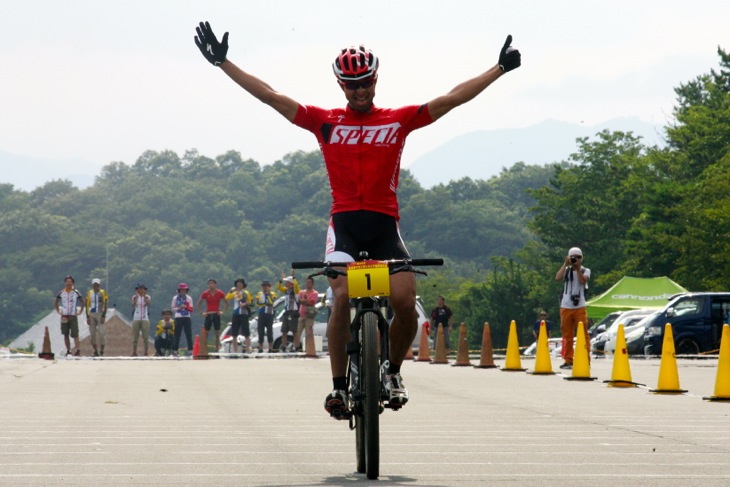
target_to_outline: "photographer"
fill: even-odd
[[[556,281],[563,281],[563,292],[561,297],[560,310],[562,341],[562,355],[564,362],[559,368],[566,369],[572,368],[574,352],[574,338],[579,321],[584,323],[586,332],[586,347],[591,343],[587,333],[587,318],[585,292],[591,273],[589,269],[582,266],[583,256],[580,248],[574,247],[569,250],[564,262],[556,274]]]

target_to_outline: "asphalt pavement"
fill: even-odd
[[[730,486],[730,403],[706,402],[701,397],[713,395],[718,360],[678,360],[677,376],[686,394],[668,395],[648,392],[658,384],[660,360],[631,360],[632,378],[646,387],[612,388],[601,382],[611,378],[613,359],[593,359],[590,371],[597,381],[566,381],[561,374],[536,376],[527,373],[413,362],[403,365],[403,376],[412,400],[399,412],[386,410],[381,417],[381,478],[371,482],[355,472],[354,434],[345,423],[331,420],[323,410],[323,399],[331,388],[328,359],[272,358],[263,359],[151,360],[2,358],[0,362],[0,485],[172,485],[345,486],[367,484],[406,486],[649,486]],[[521,359],[524,368],[533,369],[535,360]]]

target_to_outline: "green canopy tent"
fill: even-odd
[[[601,295],[587,301],[587,309],[588,317],[592,319],[599,319],[612,312],[616,311],[645,308],[653,308],[659,310],[667,304],[669,298],[678,293],[688,291],[667,277],[645,278],[624,277],[613,286]]]

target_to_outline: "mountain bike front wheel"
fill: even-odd
[[[380,403],[380,362],[378,354],[378,316],[374,313],[366,313],[362,316],[361,339],[360,368],[363,399],[362,423],[363,427],[361,432],[365,451],[365,461],[367,479],[377,479],[379,475],[379,425]]]

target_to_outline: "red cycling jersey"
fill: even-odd
[[[206,305],[206,312],[220,312],[220,303],[225,300],[225,293],[219,289],[217,289],[212,294],[210,290],[205,291],[201,294],[200,299],[205,301]]]
[[[412,131],[430,124],[433,120],[426,105],[416,105],[393,109],[384,109],[373,107],[366,113],[358,112],[349,108],[325,109],[318,107],[301,105],[292,123],[313,133],[317,138],[323,155],[329,178],[333,200],[331,214],[347,211],[366,210],[384,213],[399,218],[396,192],[400,174],[400,160],[406,137]]]

